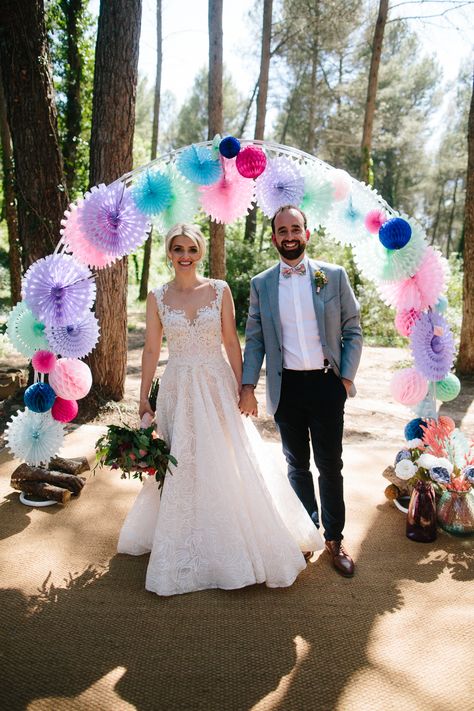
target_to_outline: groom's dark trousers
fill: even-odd
[[[284,369],[282,373],[282,386],[279,404],[274,417],[279,430],[288,467],[288,475],[290,483],[315,524],[319,526],[319,516],[310,466],[310,437],[315,462],[319,472],[319,490],[321,506],[321,517],[325,540],[341,540],[345,521],[345,509],[343,495],[342,458],[342,447],[344,408],[347,395],[344,385],[331,369],[300,371]]]

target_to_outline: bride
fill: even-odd
[[[205,253],[205,240],[196,225],[177,224],[166,234],[165,247],[174,271],[174,279],[148,294],[146,310],[146,338],[143,352],[139,415],[154,414],[147,398],[159,358],[163,334],[167,340],[169,358],[160,386],[156,409],[156,426],[177,460],[177,465],[166,477],[161,495],[154,477],[146,481],[124,523],[119,537],[118,552],[135,555],[151,552],[146,577],[145,588],[162,596],[211,588],[233,589],[264,582],[270,587],[289,587],[306,564],[303,552],[323,548],[322,539],[290,485],[282,466],[272,462],[251,422],[241,416],[238,406],[242,367],[241,351],[235,325],[234,305],[229,287],[224,281],[202,278],[195,269]],[[228,361],[222,355],[223,342]]]

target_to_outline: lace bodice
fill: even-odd
[[[199,309],[194,319],[190,320],[182,309],[176,309],[166,305],[164,298],[169,284],[166,284],[154,290],[154,294],[157,302],[159,316],[167,339],[170,360],[178,359],[182,362],[199,363],[208,362],[217,358],[222,358],[221,339],[221,310],[223,294],[226,282],[221,280],[209,280],[215,292],[215,297],[211,303]]]

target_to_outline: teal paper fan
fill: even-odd
[[[48,463],[51,458],[58,453],[63,441],[64,431],[62,424],[53,419],[50,412],[39,414],[26,409],[14,416],[7,426],[5,433],[8,447],[14,456],[23,460],[28,464],[35,466]]]
[[[299,206],[307,216],[308,230],[312,231],[323,225],[330,211],[333,204],[334,194],[334,184],[326,177],[324,172],[305,164],[300,170],[304,178],[304,194]]]
[[[197,187],[181,176],[174,166],[169,166],[167,173],[170,180],[171,192],[171,201],[167,208],[161,212],[157,218],[157,222],[163,232],[167,232],[171,227],[177,223],[185,222],[192,222],[199,206]]]
[[[45,333],[45,325],[35,319],[35,318],[24,302],[19,302],[10,313],[7,324],[7,334],[11,342],[17,351],[30,359],[37,350],[49,350],[49,345]]]

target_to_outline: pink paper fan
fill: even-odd
[[[65,212],[65,218],[60,222],[64,227],[60,230],[62,237],[62,241],[68,251],[72,252],[77,261],[92,268],[100,269],[109,266],[118,258],[98,249],[86,239],[79,218],[85,200],[81,199],[76,206],[73,202]]]
[[[390,387],[393,398],[397,401],[405,405],[414,405],[424,399],[428,391],[428,382],[424,376],[414,368],[405,368],[395,373],[391,380]]]
[[[416,321],[420,317],[420,312],[412,308],[411,309],[399,311],[396,315],[395,320],[395,326],[397,330],[401,335],[405,337],[409,337],[411,333],[413,327]]]
[[[200,187],[199,192],[201,193],[200,202],[203,209],[211,218],[217,222],[228,224],[239,218],[246,216],[255,198],[255,181],[242,177],[236,167],[235,160],[223,159],[223,175],[215,184]]]
[[[412,309],[423,311],[435,305],[445,287],[448,267],[447,263],[440,253],[432,247],[427,247],[419,268],[414,276],[398,282],[389,282],[378,285],[379,292],[387,304],[394,307],[399,311]]]

